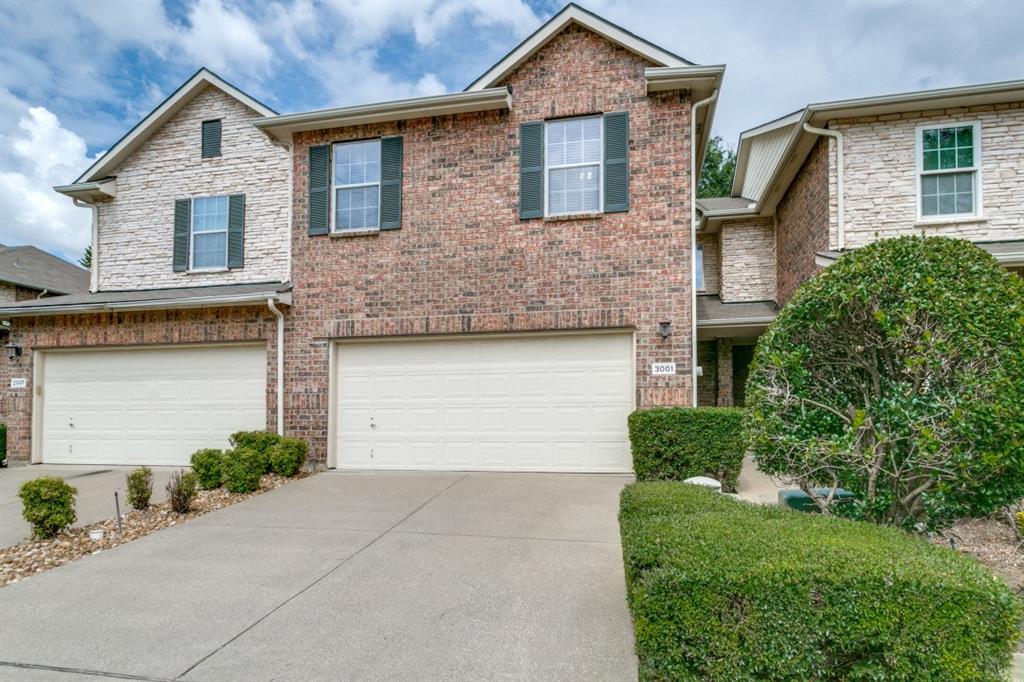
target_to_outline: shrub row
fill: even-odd
[[[269,431],[249,431],[234,433],[230,439],[233,449],[225,451],[214,449],[202,449],[192,455],[191,464],[203,488],[210,489],[223,486],[232,493],[247,493],[259,489],[260,478],[264,473],[271,472],[287,477],[296,475],[305,463],[308,453],[308,446],[304,441],[295,438],[283,437]]]
[[[745,445],[742,433],[743,409],[737,408],[700,407],[695,408],[665,407],[634,411],[629,417],[628,425],[636,477],[641,480],[661,479],[682,480],[695,476],[708,476],[720,481],[726,490],[734,491],[742,465]]]
[[[652,680],[868,680],[1001,680],[1021,630],[1022,604],[1002,582],[969,557],[930,544],[894,528],[749,504],[691,485],[675,482],[649,482],[630,485],[622,492],[620,518],[629,602],[634,620],[641,679]]]

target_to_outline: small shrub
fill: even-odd
[[[7,428],[6,424],[0,423],[0,467],[7,467]]]
[[[191,458],[191,468],[198,478],[199,482],[204,489],[212,489],[220,487],[222,483],[222,472],[223,450],[207,448],[195,452]]]
[[[1001,680],[1021,631],[1022,603],[1007,587],[974,559],[892,527],[749,504],[691,485],[675,482],[643,482],[626,487],[621,496],[620,520],[628,596],[634,621],[641,680]]]
[[[32,527],[34,536],[41,538],[53,537],[76,521],[75,498],[78,490],[58,477],[41,477],[27,482],[20,487],[19,494],[23,504],[23,517]]]
[[[198,477],[192,472],[175,471],[171,476],[166,487],[169,501],[174,512],[183,513],[188,513],[192,501],[196,494],[199,483]]]
[[[252,450],[258,455],[263,466],[263,473],[271,472],[270,449],[282,438],[277,433],[263,430],[264,431],[240,431],[231,435],[230,442],[236,448],[246,448]]]
[[[284,437],[270,449],[271,465],[273,472],[286,477],[294,476],[301,468],[305,462],[308,454],[308,445],[301,439]]]
[[[132,507],[138,510],[143,510],[149,507],[151,497],[153,490],[153,475],[152,471],[149,467],[143,466],[134,470],[126,475],[127,494],[128,500]]]
[[[700,407],[696,408],[669,407],[640,410],[630,414],[628,422],[635,472],[640,480],[656,479],[683,480],[695,476],[709,476],[721,482],[726,491],[734,490],[742,465],[745,447],[742,432],[743,409],[739,408]]]
[[[256,452],[247,448],[239,447],[225,453],[222,465],[222,476],[224,487],[231,493],[250,493],[259,489],[260,479],[264,471],[263,458]]]

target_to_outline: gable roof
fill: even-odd
[[[56,294],[88,293],[90,282],[90,275],[89,271],[30,245],[9,247],[0,245],[0,281],[7,282],[20,286]]]
[[[200,69],[127,133],[121,138],[91,166],[71,185],[54,188],[58,191],[84,183],[89,183],[106,178],[115,168],[147,139],[205,88],[209,86],[215,87],[263,116],[272,116],[278,113],[224,80],[205,67]]]
[[[695,66],[692,62],[661,48],[573,3],[569,3],[498,62],[466,88],[466,91],[475,91],[493,87],[500,82],[571,23],[576,23],[633,52],[659,65],[666,67]]]

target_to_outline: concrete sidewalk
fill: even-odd
[[[27,465],[21,464],[0,470],[0,547],[5,547],[19,543],[31,535],[31,527],[22,517],[22,503],[18,495],[18,489],[26,481],[45,476],[54,476],[65,480],[79,490],[76,499],[77,527],[116,517],[114,497],[114,491],[118,492],[120,498],[122,513],[132,510],[126,499],[125,475],[138,467],[122,466],[67,465]],[[166,485],[171,473],[188,467],[151,467],[154,474],[152,502],[166,501]]]
[[[234,506],[0,589],[0,678],[69,680],[94,672],[148,679],[211,680],[437,679],[630,680],[637,677],[631,623],[626,604],[617,518],[618,494],[629,476],[449,473],[328,473],[299,481]]]

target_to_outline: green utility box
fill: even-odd
[[[787,507],[799,511],[811,513],[820,513],[819,507],[808,494],[801,490],[797,489],[791,489],[789,490],[780,490],[778,494],[778,506],[783,507]],[[838,489],[834,498],[838,500],[854,499],[854,493],[842,489]],[[816,495],[825,496],[829,493],[829,489],[819,488],[815,488],[814,491]]]

